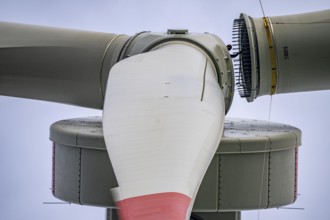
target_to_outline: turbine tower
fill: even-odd
[[[301,144],[301,133],[298,128],[273,122],[243,119],[225,118],[233,99],[236,79],[240,95],[252,103],[258,96],[297,92],[330,89],[329,71],[330,29],[330,10],[311,13],[277,17],[252,18],[244,13],[234,21],[233,37],[234,49],[238,55],[233,65],[231,56],[224,42],[215,35],[192,33],[184,29],[170,29],[164,33],[142,32],[132,36],[0,22],[0,95],[11,96],[57,102],[103,110],[103,118],[84,118],[63,120],[52,124],[49,137],[53,142],[53,170],[52,191],[55,197],[72,203],[105,207],[109,210],[118,210],[120,220],[171,219],[175,220],[196,219],[222,219],[235,220],[240,219],[240,211],[278,207],[293,203],[297,197],[297,174],[298,148]],[[109,219],[117,219],[115,215],[109,211]]]

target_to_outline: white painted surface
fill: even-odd
[[[214,68],[202,52],[195,48],[188,45],[172,44],[148,53],[138,55],[124,60],[115,65],[111,71],[108,82],[103,118],[104,134],[106,143],[119,185],[119,189],[116,189],[117,200],[163,192],[179,192],[194,198],[199,185],[220,141],[223,129],[224,111],[224,102],[222,93],[218,83]],[[204,71],[205,73],[205,87],[204,84]]]

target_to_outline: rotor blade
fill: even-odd
[[[12,96],[58,102],[101,109],[104,101],[104,86],[102,82],[106,82],[107,77],[111,66],[116,63],[121,49],[129,36],[74,30],[64,29],[12,23],[0,22],[0,95]]]
[[[270,17],[253,18],[245,14],[241,14],[240,18],[234,21],[233,40],[236,44],[234,47],[240,56],[235,60],[237,84],[240,96],[246,98],[250,102],[254,101],[259,96],[311,91],[326,90],[330,90],[330,76],[329,72],[330,66],[329,58],[330,42],[330,10],[320,11],[300,14]]]
[[[111,70],[108,81],[103,117],[103,128],[107,149],[115,172],[119,187],[112,190],[120,212],[121,220],[143,220],[148,219],[169,220],[183,220],[189,217],[195,197],[206,170],[219,144],[223,129],[225,107],[223,95],[218,83],[215,69],[204,53],[193,47],[179,42],[173,44],[169,44],[153,51],[128,58],[117,63]]]

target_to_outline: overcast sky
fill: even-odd
[[[51,143],[49,139],[49,127],[53,122],[63,119],[87,116],[102,115],[101,111],[45,102],[0,96],[0,219],[6,220],[29,219],[39,220],[105,219],[104,209],[73,205],[42,205],[43,202],[57,201],[51,194],[50,188],[51,182]],[[186,28],[193,32],[208,32],[216,34],[226,42],[231,42],[231,29],[233,20],[238,17],[240,13],[244,12],[254,17],[263,17],[258,0],[238,0],[234,1],[212,0],[168,0],[164,1],[152,0],[97,0],[93,1],[81,0],[0,0],[0,21],[8,21],[62,27],[115,33],[132,34],[145,30],[156,31],[165,31],[169,28]],[[330,158],[330,146],[328,142],[330,117],[330,91],[273,96],[271,112],[271,121],[286,123],[300,128],[303,133],[303,143],[299,153],[299,194],[298,201],[289,207],[305,208],[304,211],[272,209],[260,212],[260,220],[291,219],[309,220],[314,219],[327,219],[330,200]],[[291,14],[326,9],[330,8],[330,0],[263,0],[264,8],[267,16]],[[270,96],[261,97],[252,103],[248,103],[237,94],[228,116],[267,120],[270,104]],[[258,213],[255,211],[243,212],[243,220],[257,220]]]

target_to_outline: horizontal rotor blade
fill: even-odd
[[[51,101],[101,109],[103,108],[105,84],[111,66],[116,63],[121,49],[129,36],[57,28],[2,22],[0,22],[0,95],[10,96]]]

